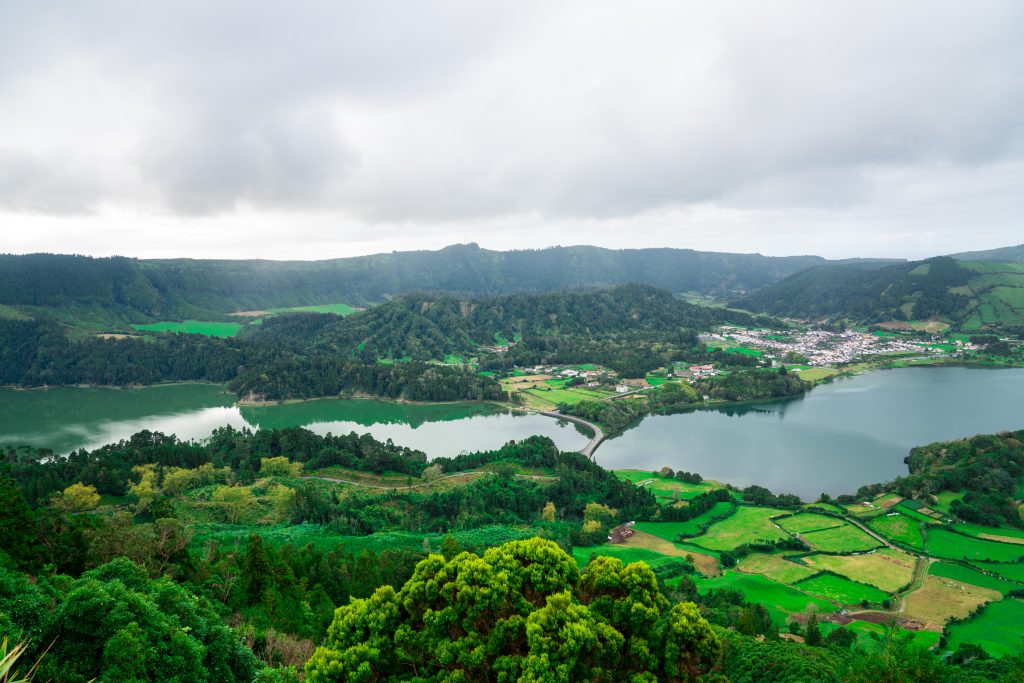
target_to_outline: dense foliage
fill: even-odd
[[[942,491],[965,491],[963,498],[952,503],[950,509],[954,515],[964,520],[994,526],[1006,523],[1018,526],[1024,526],[1018,510],[1018,484],[1024,476],[1024,430],[993,435],[980,435],[956,441],[942,442],[913,448],[905,460],[911,473],[892,482],[862,488],[857,495],[862,497],[874,491],[891,490],[908,497],[933,495]]]
[[[438,251],[405,252],[312,262],[217,260],[146,260],[41,254],[0,256],[0,304],[28,307],[62,308],[72,313],[111,320],[182,319],[264,308],[345,301],[351,304],[377,302],[389,296],[419,290],[459,292],[474,296],[639,282],[667,288],[673,291],[726,292],[749,291],[826,260],[811,256],[783,257],[711,253],[672,249],[612,250],[585,246],[502,252],[489,251],[472,244],[454,246]]]
[[[720,656],[720,640],[692,603],[669,604],[660,591],[653,572],[643,563],[624,564],[616,558],[597,557],[581,575],[573,559],[553,543],[536,538],[489,549],[480,556],[465,552],[449,559],[433,554],[418,565],[411,579],[398,591],[384,585],[368,600],[357,600],[338,610],[325,642],[305,666],[308,681],[315,683],[344,680],[489,681],[649,681],[694,680],[715,667]]]
[[[785,367],[775,369],[754,369],[737,371],[706,378],[695,382],[694,387],[697,392],[715,399],[730,401],[755,400],[788,397],[802,394],[812,387],[811,383],[800,379],[796,373],[789,372]]]

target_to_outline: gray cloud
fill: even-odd
[[[1023,236],[1017,197],[1024,180],[1024,45],[1019,39],[1024,4],[995,0],[970,5],[948,2],[641,3],[573,2],[200,3],[4,3],[0,15],[0,213],[45,215],[133,213],[165,220],[290,214],[325,244],[367,228],[401,246],[402,235],[443,239],[490,227],[572,244],[604,233],[593,222],[617,226],[659,213],[678,217],[680,231],[663,224],[660,240],[675,244],[705,227],[769,220],[806,235],[861,219],[863,231],[927,230],[933,212],[903,203],[898,196],[928,187],[928,198],[960,196],[964,174],[991,181],[985,205],[964,199],[999,240]]]

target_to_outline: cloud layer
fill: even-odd
[[[133,251],[140,255],[225,255],[217,245],[235,243],[235,255],[334,256],[343,252],[435,246],[460,238],[502,248],[560,243],[655,244],[763,252],[886,253],[913,255],[1024,241],[1024,41],[1024,6],[1016,2],[881,2],[697,3],[520,2],[239,3],[5,3],[0,11],[0,250]],[[238,252],[239,239],[254,236],[254,245]]]

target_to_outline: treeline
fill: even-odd
[[[856,500],[881,491],[894,491],[905,497],[918,497],[929,498],[942,491],[965,491],[963,498],[952,503],[950,509],[952,514],[964,520],[992,526],[1004,524],[1024,526],[1017,508],[1018,484],[1024,476],[1024,430],[989,435],[980,435],[956,441],[942,442],[913,448],[905,459],[911,474],[888,483],[863,487],[856,493]],[[843,500],[854,500],[851,495]]]
[[[88,338],[73,341],[62,327],[47,321],[0,320],[0,384],[13,384],[28,387],[84,384],[130,386],[175,381],[228,382],[231,389],[241,396],[257,401],[362,394],[419,401],[500,400],[506,398],[498,382],[465,369],[416,362],[388,365],[362,361],[349,356],[341,357],[274,341],[265,343],[257,339],[218,339],[200,335],[166,334],[141,338],[113,339]]]

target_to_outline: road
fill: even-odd
[[[579,417],[560,413],[557,411],[538,411],[539,414],[557,419],[566,420],[587,427],[593,431],[594,437],[579,451],[588,457],[593,458],[593,453],[606,437],[602,430],[595,424]]]

